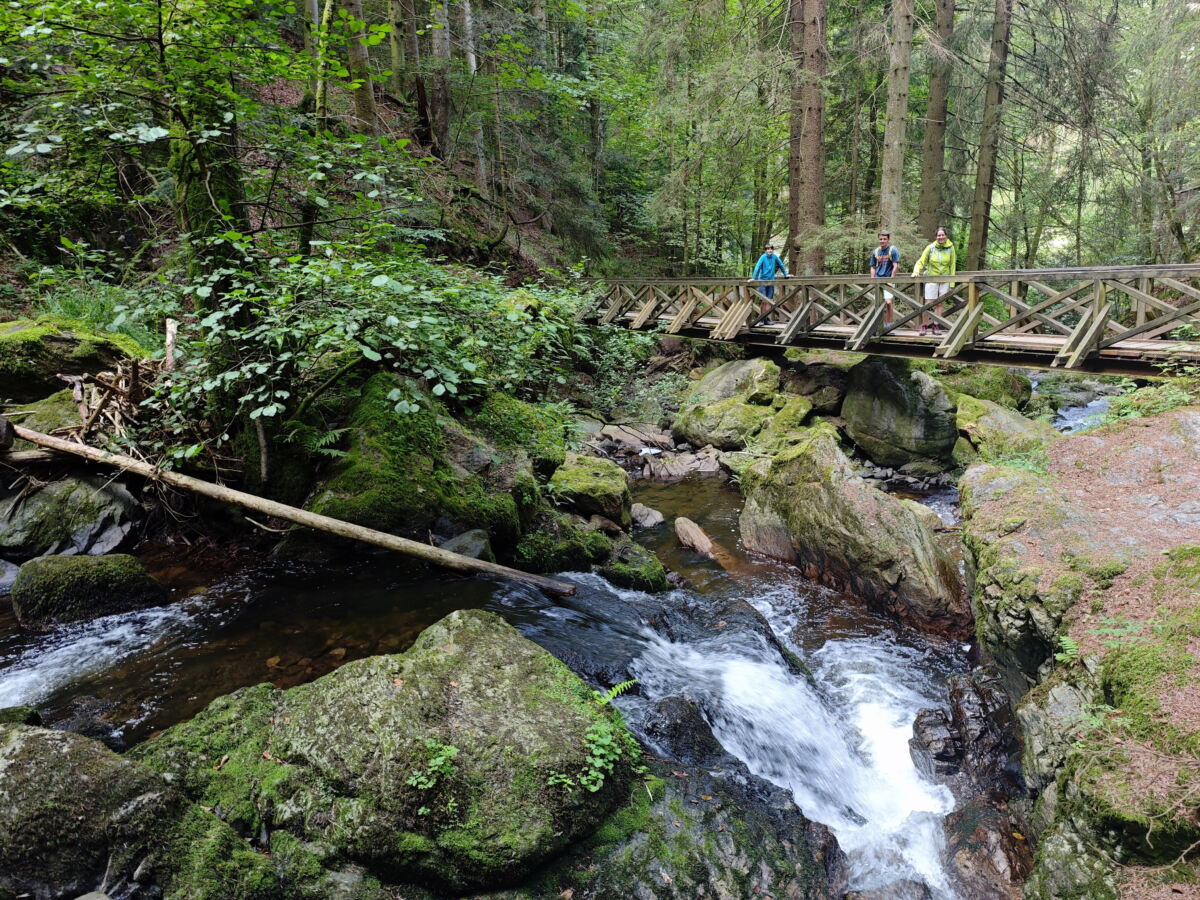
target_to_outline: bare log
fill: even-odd
[[[139,460],[47,435],[14,425],[16,435],[37,445],[112,466],[176,487],[297,524],[393,550],[452,570],[504,578],[529,584],[552,596],[571,596],[577,591],[574,585],[465,556],[390,534],[314,513],[171,471],[162,470]]]

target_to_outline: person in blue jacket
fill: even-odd
[[[758,260],[753,270],[750,281],[774,281],[777,271],[781,272],[784,278],[790,277],[782,260],[775,252],[773,245],[767,245],[765,251]],[[766,315],[768,308],[768,301],[772,300],[774,295],[774,285],[758,285],[757,290],[764,296],[765,300],[760,306],[760,315]]]

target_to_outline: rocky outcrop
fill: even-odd
[[[779,387],[780,370],[772,361],[755,358],[728,362],[707,373],[689,394],[672,427],[674,438],[697,447],[710,445],[722,450],[737,450],[762,429],[775,411],[771,406]]]
[[[96,332],[78,323],[45,317],[35,320],[22,320],[0,324],[0,396],[18,402],[29,402],[41,399],[63,387],[56,374],[80,375],[113,368],[121,359],[143,356],[145,352],[135,341],[123,335]]]
[[[490,613],[458,612],[425,630],[407,654],[361,659],[309,684],[281,692],[263,684],[217,700],[197,717],[133,751],[133,756],[162,773],[192,800],[213,809],[244,836],[286,832],[298,841],[324,845],[325,861],[352,861],[391,879],[429,881],[459,890],[513,882],[595,828],[608,812],[627,802],[638,749],[611,707],[602,703],[560,663]]]
[[[960,433],[975,453],[989,459],[1035,453],[1060,436],[1058,432],[1045,423],[1027,418],[1009,408],[991,401],[959,393],[956,398],[957,406],[956,423]]]
[[[486,531],[497,553],[507,553],[522,535],[538,509],[539,490],[530,459],[523,451],[503,449],[451,420],[433,397],[421,396],[418,411],[397,412],[395,399],[411,390],[395,376],[381,372],[364,383],[358,402],[347,423],[348,447],[304,504],[309,510],[371,528],[426,540],[430,532],[447,536],[478,528]],[[285,542],[284,552],[295,555],[319,550],[309,534],[298,531]],[[512,419],[513,435],[532,425],[523,418]],[[541,447],[539,459],[553,460],[553,447]],[[552,443],[553,429],[538,430],[543,442]],[[318,547],[329,548],[329,542],[323,538]]]
[[[905,360],[883,357],[870,357],[851,369],[846,396],[841,411],[849,437],[875,463],[887,466],[900,466],[924,463],[943,466],[949,462],[957,435],[956,407],[952,398],[937,381]]]
[[[29,628],[80,621],[163,603],[167,600],[167,590],[157,583],[136,559],[123,553],[101,556],[47,556],[25,562],[11,589],[13,608],[19,622]]]
[[[1032,394],[1032,383],[1028,377],[1005,367],[973,363],[939,362],[917,364],[942,384],[951,395],[964,394],[994,403],[1011,410],[1022,410],[1028,403]]]
[[[616,540],[611,554],[604,562],[595,567],[595,571],[617,586],[651,593],[665,591],[669,587],[666,570],[659,559],[647,549],[627,538]]]
[[[73,555],[110,553],[120,548],[131,535],[141,518],[141,507],[125,487],[105,476],[96,475],[63,479],[38,486],[25,484],[0,486],[0,557],[17,562],[48,554]]]
[[[61,428],[81,423],[78,405],[73,398],[73,392],[69,389],[64,389],[35,402],[29,403],[14,410],[14,420],[23,427],[43,433],[49,433]],[[29,449],[35,447],[32,443],[18,438],[13,445],[14,449]]]
[[[255,852],[215,815],[187,801],[158,774],[79,735],[20,725],[0,725],[0,896],[32,896],[54,900],[72,898],[102,887],[113,897],[142,898],[162,896],[217,900],[235,896],[253,900],[275,900],[284,894],[272,861]]]
[[[743,541],[749,550],[801,565],[811,579],[844,586],[905,619],[948,634],[964,635],[969,623],[961,581],[950,556],[938,546],[926,525],[902,502],[870,486],[858,477],[838,446],[836,432],[826,423],[807,429],[793,446],[768,460],[761,460],[745,471],[741,481],[745,502],[739,522]]]
[[[564,463],[554,473],[549,482],[555,500],[562,506],[583,516],[600,515],[627,529],[631,524],[631,497],[626,472],[610,460],[568,453]]]
[[[1024,895],[1032,900],[1068,897],[1117,898],[1121,876],[1144,864],[1148,880],[1121,896],[1144,896],[1150,885],[1194,878],[1194,867],[1169,868],[1200,835],[1187,787],[1199,776],[1200,724],[1194,715],[1195,646],[1200,637],[1194,599],[1200,592],[1200,410],[1193,407],[1061,439],[1049,445],[1040,464],[1023,469],[976,465],[963,478],[964,534],[978,566],[975,606],[979,634],[986,650],[997,660],[1013,698],[1024,741],[1023,770],[1031,798],[1023,811],[1038,852]]]

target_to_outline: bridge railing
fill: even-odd
[[[864,350],[876,342],[931,342],[915,330],[925,320],[945,331],[933,339],[932,355],[950,359],[968,348],[1052,355],[1051,364],[1075,367],[1097,353],[1154,357],[1182,351],[1188,358],[1200,358],[1200,265],[1176,265],[967,272],[949,276],[873,278],[861,275],[790,278],[767,282],[723,278],[617,279],[600,282],[601,298],[594,314],[599,322],[634,328],[659,327],[667,333],[701,336],[716,340],[768,340],[781,345],[838,341],[848,350]],[[949,285],[943,297],[925,300],[923,284]],[[889,304],[892,311],[890,327],[884,328]]]

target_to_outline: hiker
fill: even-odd
[[[899,249],[890,245],[890,232],[880,231],[878,235],[879,247],[872,251],[868,261],[871,277],[890,277],[895,276],[900,257]],[[890,331],[893,318],[893,294],[885,289],[882,294],[886,305],[884,319],[885,331]]]
[[[924,273],[931,276],[947,276],[956,274],[956,253],[954,245],[949,239],[947,230],[943,227],[937,227],[934,241],[927,246],[914,267],[912,274],[914,278]],[[940,300],[953,286],[948,283],[924,283],[924,301]],[[922,311],[921,318],[920,335],[939,334],[942,330],[936,322],[926,322],[927,316]],[[943,304],[939,301],[934,310],[937,316],[941,316],[943,312]]]
[[[776,255],[773,245],[768,244],[765,251],[758,260],[753,270],[750,281],[773,281],[777,271],[781,271],[785,278],[790,277],[780,257]],[[773,299],[774,293],[774,285],[758,285],[757,290],[766,298],[760,305],[760,315],[765,316],[769,309],[769,301]]]

